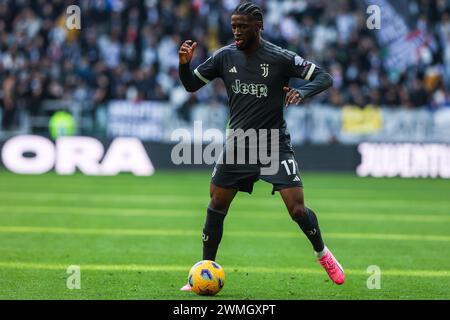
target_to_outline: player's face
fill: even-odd
[[[241,50],[244,50],[250,47],[255,40],[259,31],[259,27],[258,22],[245,15],[231,15],[231,24],[232,30],[237,48]]]

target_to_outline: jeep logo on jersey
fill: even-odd
[[[236,79],[234,84],[232,85],[232,89],[234,93],[239,94],[237,93],[256,95],[256,97],[260,98],[261,97],[267,97],[268,91],[268,87],[264,84],[249,84],[243,83],[238,79]]]

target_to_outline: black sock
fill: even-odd
[[[324,248],[324,243],[320,231],[317,218],[313,210],[306,207],[306,214],[305,214],[293,219],[295,220],[307,237],[313,246],[314,250],[317,252],[321,252]]]
[[[206,221],[203,230],[203,260],[215,260],[218,248],[222,237],[223,231],[223,225],[226,214],[227,213],[217,210],[208,207],[207,212]]]

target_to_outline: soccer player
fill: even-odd
[[[279,129],[279,168],[276,174],[265,175],[261,174],[262,164],[240,164],[217,161],[213,173],[210,189],[210,201],[203,230],[203,260],[214,260],[223,234],[223,224],[232,200],[238,191],[251,193],[255,182],[260,179],[273,184],[273,191],[279,191],[291,217],[299,226],[311,243],[318,260],[334,283],[339,284],[344,283],[345,278],[343,269],[331,252],[324,244],[315,212],[304,204],[303,184],[298,173],[298,168],[283,115],[283,107],[292,104],[296,104],[329,88],[333,82],[331,76],[315,64],[304,59],[295,53],[279,47],[260,37],[263,26],[263,16],[260,7],[250,2],[239,4],[231,15],[231,26],[234,37],[234,43],[219,49],[192,72],[190,65],[197,43],[190,40],[184,41],[179,50],[179,75],[182,83],[188,92],[195,92],[215,78],[223,78],[229,97],[230,113],[229,129],[248,129]],[[289,80],[292,76],[310,81],[298,89],[289,87]],[[186,284],[181,290],[190,291],[190,285]],[[222,160],[226,152],[222,152]]]

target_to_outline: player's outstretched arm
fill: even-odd
[[[205,83],[198,78],[190,69],[190,60],[191,62],[196,46],[197,48],[197,43],[190,40],[186,40],[181,46],[179,50],[179,76],[182,83],[186,90],[190,92],[194,92],[201,88]]]

